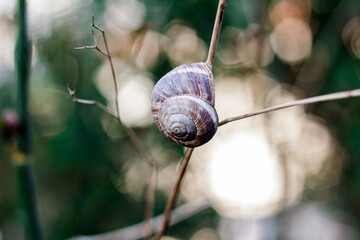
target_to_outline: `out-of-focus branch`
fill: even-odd
[[[137,224],[120,229],[109,232],[91,236],[79,236],[73,237],[67,240],[112,240],[116,239],[129,240],[133,240],[138,239],[142,237],[142,231],[146,223],[142,222]],[[178,207],[171,212],[171,219],[169,223],[170,226],[174,225],[193,216],[206,209],[210,207],[209,201],[205,198],[199,198]],[[157,216],[152,219],[153,224],[152,226],[151,233],[158,232],[163,222],[164,214]]]
[[[145,222],[148,226],[144,228],[145,233],[144,236],[149,239],[151,234],[149,230],[151,228],[151,224],[152,214],[154,202],[155,189],[157,184],[158,168],[156,163],[147,152],[144,145],[140,139],[136,134],[133,129],[126,126],[122,121],[120,117],[119,104],[118,98],[119,92],[116,76],[111,54],[108,45],[106,35],[104,30],[100,28],[100,25],[95,25],[94,17],[93,15],[91,26],[98,31],[98,33],[101,33],[104,43],[106,51],[101,50],[98,44],[98,38],[99,34],[96,37],[94,31],[92,31],[93,41],[94,39],[94,45],[90,46],[79,46],[74,49],[95,49],[103,55],[107,57],[110,65],[115,91],[115,98],[116,110],[115,112],[108,108],[102,104],[92,100],[79,99],[75,97],[75,93],[69,87],[69,92],[72,97],[74,101],[85,104],[89,104],[94,105],[102,109],[108,113],[116,117],[116,118],[121,125],[140,154],[145,160],[148,164],[150,168],[149,184],[148,187],[146,199]]]
[[[219,122],[218,126],[221,126],[231,122],[251,117],[265,113],[278,110],[295,106],[308,104],[327,101],[356,97],[360,97],[360,89],[356,89],[354,90],[346,91],[329,94],[323,95],[318,96],[304,99],[282,104],[259,110],[254,112],[241,115],[234,117],[227,118]]]
[[[17,132],[17,146],[12,149],[12,159],[17,169],[19,190],[21,198],[21,202],[24,212],[24,223],[26,231],[25,239],[42,240],[44,237],[38,206],[35,178],[31,160],[32,140],[30,117],[28,110],[29,86],[29,81],[31,61],[31,43],[28,35],[27,18],[27,7],[26,0],[18,0],[17,3],[18,30],[17,35],[17,40],[15,52],[18,88],[17,95],[17,112],[19,119],[19,128]]]

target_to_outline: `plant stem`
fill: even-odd
[[[171,211],[176,203],[180,188],[183,178],[194,148],[188,148],[181,163],[174,187],[170,195],[165,209],[163,222],[160,230],[157,234],[155,239],[160,240],[161,238],[167,231],[171,216]],[[227,0],[220,0],[218,6],[214,26],[210,45],[207,59],[205,63],[212,68],[220,32],[224,14],[226,4]]]
[[[22,151],[27,153],[30,152],[31,144],[31,136],[29,124],[29,119],[27,106],[28,94],[28,82],[30,71],[31,53],[30,47],[31,45],[29,40],[27,31],[26,10],[26,0],[18,0],[18,24],[17,43],[15,52],[16,56],[16,61],[18,84],[18,93],[17,112],[21,123],[21,127],[20,134],[18,141],[18,148]]]
[[[150,240],[151,238],[153,226],[153,221],[152,216],[153,218],[153,212],[155,197],[155,193],[157,182],[158,176],[158,172],[156,166],[152,165],[150,166],[151,168],[150,173],[149,182],[146,194],[145,212],[144,217],[144,227],[143,229],[144,235],[143,235],[145,240]]]
[[[161,238],[166,232],[167,231],[171,216],[171,212],[176,203],[182,181],[190,159],[193,152],[194,148],[188,148],[181,163],[177,176],[173,189],[170,195],[164,212],[164,216],[161,228],[159,232],[157,234],[155,240],[160,240]]]
[[[133,129],[125,125],[122,121],[120,117],[119,102],[118,98],[119,96],[119,92],[115,70],[113,63],[111,54],[109,49],[105,32],[100,26],[95,25],[95,20],[93,15],[91,26],[101,33],[104,43],[106,51],[101,50],[98,45],[98,36],[95,36],[94,30],[92,33],[94,41],[94,46],[81,46],[74,48],[77,49],[95,49],[106,57],[107,57],[110,65],[115,91],[115,97],[116,111],[113,111],[102,104],[96,101],[76,98],[74,90],[71,90],[68,86],[69,93],[73,100],[73,101],[85,104],[94,105],[100,108],[115,117],[122,126],[126,133],[130,138],[131,141],[148,164],[150,169],[149,183],[146,195],[145,212],[144,217],[145,219],[144,236],[145,239],[150,239],[152,226],[152,220],[153,208],[155,196],[155,190],[157,185],[158,167],[156,163],[152,158],[147,152],[142,142]]]
[[[227,0],[220,0],[219,3],[218,7],[215,21],[210,45],[207,59],[205,63],[210,66],[212,67],[214,59],[218,41],[220,33],[222,23],[225,9],[226,4]]]
[[[122,123],[120,116],[119,103],[119,91],[116,76],[115,70],[113,65],[112,56],[111,56],[106,37],[105,31],[98,27],[94,23],[94,17],[92,17],[92,26],[96,29],[102,33],[103,38],[107,56],[111,69],[115,91],[116,115],[119,122],[123,127],[123,128],[130,138],[133,143],[140,153],[142,155],[149,165],[150,169],[149,184],[146,196],[146,204],[144,218],[145,218],[144,237],[145,239],[149,239],[151,234],[152,222],[153,210],[155,195],[155,190],[157,183],[157,166],[150,156],[147,152],[144,146],[139,138],[134,131],[134,130]]]
[[[114,86],[115,88],[115,97],[116,111],[117,117],[120,123],[121,123],[119,108],[119,103],[118,99],[119,95],[118,91],[119,91],[117,83],[116,75],[112,60],[112,56],[111,56],[107,42],[105,31],[103,30],[99,27],[95,25],[94,20],[94,16],[92,16],[92,27],[101,32],[102,34],[103,39],[106,51],[106,55],[109,61],[110,66],[112,74]],[[101,51],[99,48],[98,50],[101,52]],[[97,47],[97,43],[96,41],[96,45]]]
[[[31,57],[31,44],[28,35],[26,9],[26,0],[18,0],[18,26],[17,41],[15,53],[16,57],[16,64],[18,83],[18,101],[17,110],[20,122],[20,128],[18,136],[18,143],[17,148],[13,149],[13,161],[18,170],[19,185],[23,206],[26,213],[26,239],[40,240],[44,239],[40,218],[39,216],[36,192],[36,187],[32,165],[30,160],[31,144],[31,132],[30,119],[28,111],[28,91]]]
[[[360,89],[355,89],[353,90],[340,92],[313,97],[304,99],[282,104],[259,110],[254,112],[241,115],[234,117],[227,118],[219,122],[218,126],[221,126],[228,123],[239,120],[247,118],[261,114],[294,106],[309,104],[314,103],[328,101],[333,100],[344,99],[354,97],[360,97]]]
[[[44,239],[38,208],[36,191],[36,187],[33,168],[31,163],[27,163],[29,164],[18,165],[17,168],[20,189],[23,207],[24,207],[27,217],[25,222],[27,226],[26,227],[27,232],[28,236],[25,239],[40,240]]]

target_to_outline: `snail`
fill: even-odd
[[[218,116],[214,106],[215,104],[215,91],[214,80],[212,70],[216,49],[227,0],[220,0],[219,3],[209,49],[208,56],[206,62],[187,64],[182,65],[174,69],[161,78],[155,86],[153,90],[151,99],[153,119],[160,132],[166,137],[176,143],[188,147],[196,147],[204,144],[210,140],[216,133],[218,126]]]
[[[213,137],[217,130],[218,124],[218,116],[214,106],[215,102],[215,93],[214,80],[210,64],[204,63],[193,63],[191,64],[185,64],[175,68],[160,79],[153,89],[151,100],[152,104],[152,115],[156,125],[161,133],[170,140],[183,146],[192,147],[196,147],[206,143]]]

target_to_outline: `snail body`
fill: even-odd
[[[159,130],[163,133],[165,137],[178,144],[189,147],[197,147],[207,142],[213,137],[217,130],[218,124],[218,116],[214,106],[215,104],[215,89],[213,75],[211,71],[211,67],[205,63],[193,63],[191,64],[185,64],[175,68],[160,79],[154,88],[151,99],[152,105],[152,113],[155,123]]]

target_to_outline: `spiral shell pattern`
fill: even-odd
[[[174,69],[160,79],[153,90],[152,97],[152,114],[155,122],[159,130],[169,139],[174,142],[184,146],[193,147],[199,146],[209,141],[216,132],[218,124],[218,116],[214,107],[215,99],[215,90],[213,76],[210,67],[204,63],[194,63],[182,65]]]

